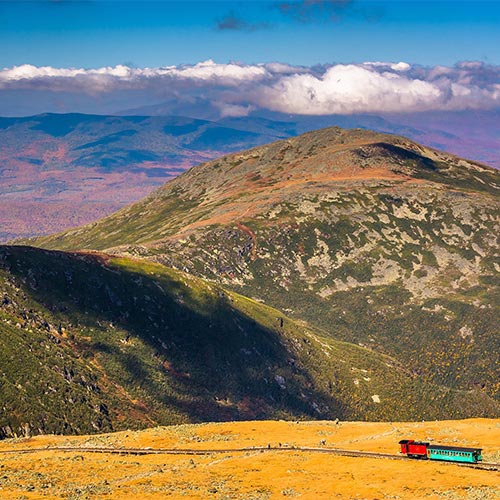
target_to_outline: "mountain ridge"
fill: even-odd
[[[328,332],[333,338],[365,346],[398,359],[405,358],[415,372],[425,380],[467,391],[481,386],[491,397],[500,398],[500,362],[495,339],[498,332],[498,240],[494,235],[499,234],[498,171],[418,144],[405,138],[366,131],[329,128],[228,156],[197,166],[173,180],[142,201],[88,226],[28,243],[62,249],[92,249],[147,259],[191,273],[263,302]]]

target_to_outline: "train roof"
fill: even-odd
[[[448,451],[469,452],[481,452],[482,450],[481,448],[477,448],[457,447],[453,446],[435,445],[429,445],[428,448],[430,450],[443,450]]]
[[[405,439],[399,441],[399,444],[405,444],[424,445],[429,445],[429,442],[426,442],[416,441],[412,439]]]

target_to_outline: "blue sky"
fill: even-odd
[[[80,1],[0,1],[0,67],[28,64],[40,66],[92,68],[120,64],[139,67],[190,64],[209,59],[222,63],[237,61],[249,64],[276,61],[297,65],[305,65],[375,61],[401,61],[424,65],[452,65],[458,61],[471,60],[483,61],[489,64],[500,64],[500,1],[387,1],[289,2],[288,8],[282,8],[286,2],[262,1],[232,2],[192,1],[124,1],[94,0]]]
[[[205,117],[240,116],[262,111],[313,115],[392,112],[397,113],[436,110],[491,110],[500,107],[500,1],[324,0],[183,1],[85,0],[64,0],[12,1],[0,0],[0,115],[16,116],[46,112],[85,112],[112,113],[162,104],[166,113]]]

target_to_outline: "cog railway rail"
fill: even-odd
[[[172,448],[168,449],[156,448],[120,448],[98,447],[57,447],[14,449],[10,450],[0,450],[0,455],[15,454],[27,454],[43,452],[90,453],[97,453],[127,455],[150,455],[154,454],[177,455],[203,455],[260,452],[258,453],[271,452],[322,453],[343,456],[398,460],[416,461],[405,456],[382,453],[330,448],[298,447],[287,446],[277,447],[264,446],[266,447],[252,447],[220,449],[180,449]],[[500,471],[500,463],[488,463],[484,462],[478,463],[440,462],[439,463],[492,471]]]

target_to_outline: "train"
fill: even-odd
[[[455,462],[476,463],[482,461],[482,449],[478,448],[473,448],[437,445],[432,445],[427,442],[421,442],[409,439],[400,440],[401,453],[406,455],[410,458],[437,460]]]

